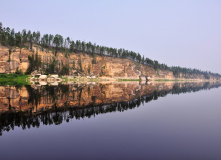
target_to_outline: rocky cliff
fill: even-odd
[[[18,48],[12,48],[9,54],[9,48],[0,45],[0,73],[14,73],[18,69],[25,73],[28,68],[29,64],[28,56],[37,54],[40,59],[41,59],[42,63],[41,68],[43,72],[51,62],[55,59],[56,60],[56,64],[57,71],[61,70],[62,66],[68,66],[69,70],[69,75],[78,76],[94,76],[107,79],[137,79],[146,80],[147,76],[150,79],[175,79],[173,72],[166,70],[156,70],[152,68],[133,61],[131,60],[119,58],[104,56],[95,55],[93,58],[90,54],[80,53],[69,53],[68,55],[60,52],[58,52],[56,56],[50,51],[43,49],[37,45],[34,46],[32,51],[25,48],[20,49]],[[188,79],[205,79],[204,75],[191,75]],[[211,80],[215,80],[217,77],[210,77]],[[182,78],[182,75],[179,77]]]

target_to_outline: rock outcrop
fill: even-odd
[[[58,52],[56,56],[51,52],[38,46],[34,46],[32,51],[25,48],[20,49],[18,48],[12,48],[9,55],[9,48],[0,45],[0,73],[14,73],[18,69],[25,73],[28,68],[29,64],[28,56],[37,54],[43,63],[40,68],[44,71],[53,60],[54,58],[56,61],[55,67],[58,73],[60,69],[61,71],[62,66],[67,66],[69,69],[69,75],[76,76],[84,76],[82,77],[93,76],[108,79],[140,79],[145,81],[147,78],[151,80],[152,79],[175,79],[173,72],[166,70],[154,69],[145,65],[135,62],[131,60],[114,57],[95,55],[94,57],[88,54],[82,53],[72,53],[66,54]],[[203,74],[197,75],[189,75],[189,76],[180,74],[180,78],[187,79],[205,79],[216,80],[216,77],[211,76],[206,78]]]
[[[28,57],[32,52],[29,51],[25,49],[21,49],[17,48],[12,49],[10,55],[9,53],[9,49],[7,47],[1,46],[0,47],[0,73],[12,73],[16,72],[17,68],[18,70],[22,70],[22,72],[25,72],[28,68],[29,64]]]

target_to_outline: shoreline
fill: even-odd
[[[43,79],[35,78],[30,75],[26,75],[8,74],[0,74],[0,85],[19,85],[40,84],[52,84],[57,85],[60,83],[68,84],[73,83],[83,83],[92,82],[96,83],[103,82],[136,82],[147,83],[170,82],[221,82],[221,80],[213,79],[188,79],[178,78],[172,79],[154,78],[150,78],[146,80],[136,77],[118,77],[114,78],[110,77],[98,77],[92,76],[94,77],[86,76],[59,76],[59,81],[55,79],[53,80],[50,79],[50,76]]]

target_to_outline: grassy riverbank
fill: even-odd
[[[27,79],[29,78],[29,75],[24,75],[22,74],[20,75],[12,73],[13,74],[0,74],[0,85],[27,85],[28,83]]]
[[[219,80],[213,79],[215,80],[207,79],[155,79],[151,81],[165,82],[168,81],[183,82],[212,82],[221,81]]]
[[[142,81],[139,79],[118,79],[118,81]]]
[[[187,81],[189,80],[179,79],[156,79],[153,81]]]

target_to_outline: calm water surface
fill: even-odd
[[[219,83],[170,83],[140,84],[136,82],[127,82],[129,83],[99,84],[92,84],[48,86],[19,86],[15,87],[5,86],[0,86],[0,125],[1,129],[0,144],[0,159],[110,159],[186,159],[206,159],[210,160],[221,159],[221,154],[220,150],[221,146],[221,88]]]

